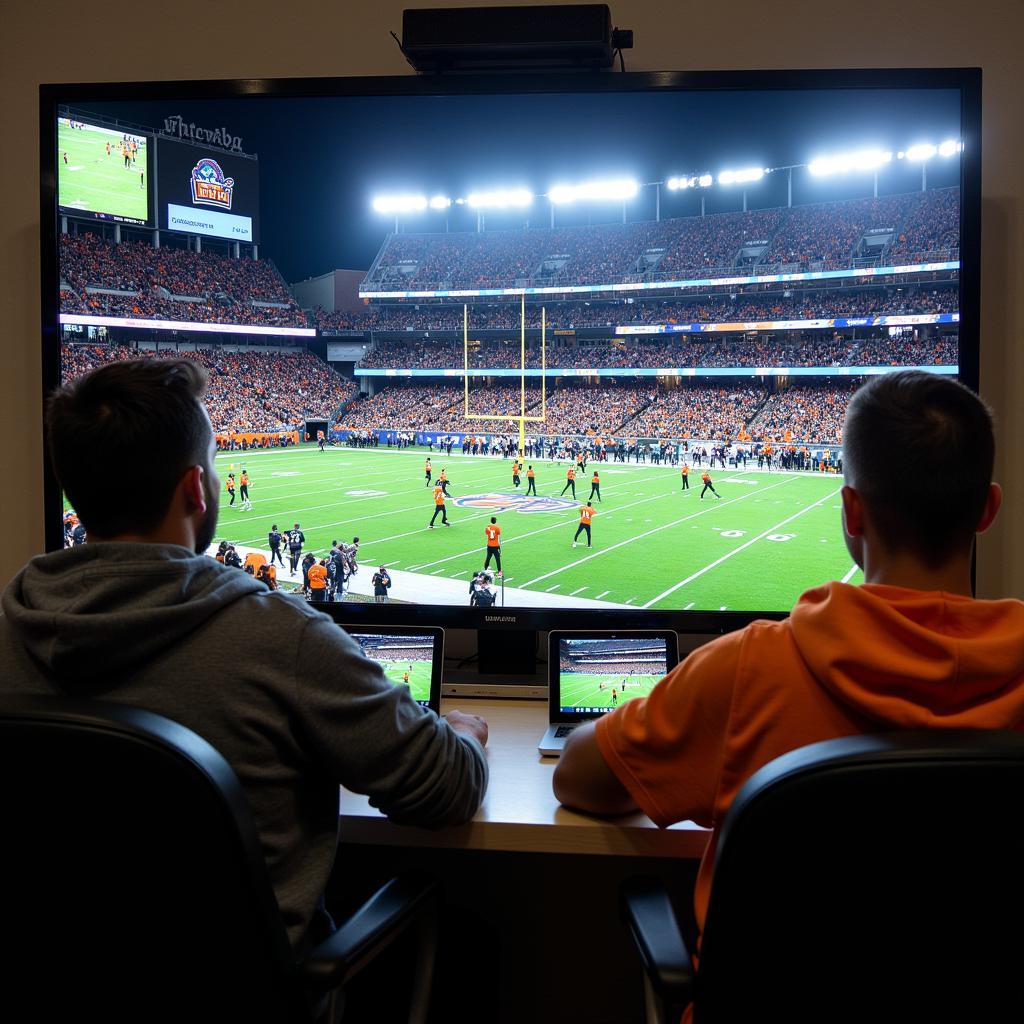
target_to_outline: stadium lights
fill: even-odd
[[[429,203],[424,195],[394,195],[392,196],[380,196],[375,198],[372,203],[373,209],[379,213],[392,215],[425,210]]]
[[[469,206],[477,209],[492,208],[525,207],[531,205],[533,198],[532,192],[524,188],[515,189],[500,189],[492,191],[471,193],[466,200]]]
[[[436,195],[430,199],[429,204],[432,209],[439,210],[443,210],[449,208],[452,204],[452,200],[446,196],[440,195]]]
[[[906,159],[916,162],[929,160],[937,154],[938,150],[936,146],[931,144],[919,144],[909,147],[906,153]]]
[[[673,191],[682,189],[700,187],[709,187],[713,181],[711,174],[703,174],[705,175],[682,177],[674,176],[667,179],[666,184],[669,189]]]
[[[764,177],[765,172],[763,168],[748,168],[743,170],[733,171],[727,170],[720,173],[718,177],[718,183],[722,185],[740,184],[744,184],[757,181]]]
[[[632,179],[618,179],[614,180],[590,182],[578,185],[558,185],[551,188],[548,193],[548,197],[551,202],[557,204],[571,203],[580,200],[603,201],[624,201],[635,197],[640,189],[638,183]]]
[[[874,171],[892,160],[892,152],[875,149],[868,149],[859,151],[818,158],[809,162],[808,169],[812,175],[821,176],[852,171]]]
[[[938,150],[940,156],[945,157],[950,157],[963,150],[963,143],[957,140],[947,140],[939,145]]]

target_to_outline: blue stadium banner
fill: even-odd
[[[960,314],[956,312],[937,314],[882,315],[856,317],[777,321],[762,321],[707,323],[682,323],[625,325],[614,328],[617,335],[641,335],[679,333],[701,333],[767,331],[779,331],[803,329],[822,329],[873,326],[903,326],[960,323]]]

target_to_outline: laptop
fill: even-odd
[[[381,665],[387,678],[394,684],[407,686],[417,703],[440,714],[441,682],[443,659],[443,630],[438,628],[368,626],[344,626],[346,631],[360,646],[364,654]]]
[[[549,635],[548,667],[549,685],[549,727],[537,747],[542,755],[559,756],[571,732],[584,722],[594,720],[629,701],[649,694],[657,682],[678,663],[678,640],[675,631],[552,631]]]

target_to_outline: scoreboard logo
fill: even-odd
[[[231,210],[234,182],[233,178],[225,176],[219,164],[211,158],[202,158],[191,172],[191,191],[194,204],[210,206]]]
[[[480,494],[468,495],[454,498],[453,503],[460,508],[488,509],[501,512],[512,511],[527,513],[535,513],[567,510],[576,508],[579,503],[562,498],[527,496],[520,494],[510,494],[494,492]]]

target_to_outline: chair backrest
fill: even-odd
[[[226,760],[194,732],[159,715],[122,705],[60,698],[2,697],[0,701],[0,770],[4,837],[0,843],[4,983],[0,1014],[7,1019],[72,1019],[97,1008],[100,1020],[287,1021],[310,1019],[245,795]],[[36,1014],[10,1009],[26,998]]]
[[[933,731],[854,737],[817,743],[785,755],[760,770],[742,787],[721,830],[695,992],[695,1022],[741,1021],[769,1009],[787,1021],[915,1021],[1020,1019],[1024,1012],[1018,981],[1024,949],[1024,736],[1015,733]]]

